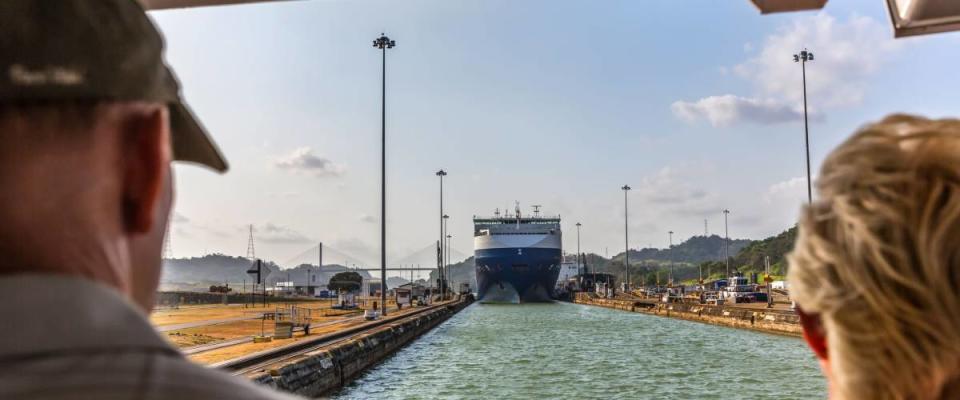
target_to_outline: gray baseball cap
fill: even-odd
[[[163,58],[164,40],[138,1],[132,0],[0,0],[0,103],[10,102],[71,100],[144,101],[166,103],[169,109],[174,159],[202,164],[221,172],[227,171],[227,163],[217,147],[181,97],[179,83]]]

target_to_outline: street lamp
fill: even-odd
[[[577,253],[576,257],[577,261],[578,273],[579,275],[581,272],[582,265],[580,255],[580,229],[582,225],[580,222],[576,222],[577,234]]]
[[[674,232],[672,231],[668,231],[669,237],[669,253],[670,261],[669,259],[670,273],[670,286],[672,287],[674,282],[673,273],[673,265],[674,259],[673,261],[672,242],[672,236]]]
[[[625,260],[626,282],[626,287],[629,288],[630,286],[629,255],[628,224],[628,215],[627,196],[627,192],[632,189],[629,185],[625,185],[621,188],[624,192],[625,223]]]
[[[814,54],[805,49],[798,54],[794,54],[793,57],[794,61],[800,63],[802,67],[803,85],[804,122],[805,132],[806,165],[807,169],[807,177],[808,203],[812,202],[811,173],[809,143],[808,117],[807,114],[807,100],[805,78],[805,63],[814,61]]]
[[[448,294],[450,293],[449,284],[451,276],[451,272],[449,268],[451,262],[450,257],[451,249],[452,235],[448,234],[446,237],[446,259],[447,259],[444,270],[446,275],[445,280]]]
[[[449,264],[448,255],[448,247],[450,235],[446,234],[443,239],[442,254],[443,270],[441,273],[441,298],[444,298],[449,291],[447,277],[448,279],[448,268]],[[445,214],[442,216],[443,220],[443,229],[445,233],[448,232],[447,227],[447,222],[450,216]]]
[[[444,243],[445,231],[445,225],[444,223],[445,219],[443,203],[443,179],[447,174],[444,170],[440,170],[435,173],[440,179],[440,243]],[[438,259],[438,278],[443,279],[444,268],[442,258],[442,250]]]
[[[728,214],[731,212],[727,209],[722,210],[724,214],[725,232],[725,249],[726,271],[726,275],[728,279],[730,275],[730,268],[729,247],[729,243],[728,220]]]
[[[381,265],[381,315],[385,316],[387,312],[386,301],[386,177],[385,173],[386,163],[386,145],[385,132],[386,104],[385,100],[386,92],[385,88],[386,76],[386,50],[395,47],[396,42],[390,39],[382,33],[381,36],[373,41],[373,47],[381,49],[382,53],[382,105],[381,156]]]

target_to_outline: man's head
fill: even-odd
[[[0,166],[0,221],[0,274],[19,273],[55,273],[81,276],[117,287],[143,307],[149,307],[159,278],[160,252],[172,200],[170,132],[166,105],[146,102],[107,102],[85,103],[0,104]]]
[[[817,183],[818,198],[802,212],[796,246],[789,258],[789,278],[791,295],[800,310],[806,338],[822,363],[834,396],[846,399],[873,398],[955,398],[960,395],[960,120],[934,120],[898,115],[865,127],[832,152],[824,162]]]
[[[150,309],[159,276],[162,241],[172,203],[171,160],[193,161],[223,172],[227,167],[221,155],[180,97],[178,82],[163,60],[163,40],[136,0],[59,0],[55,2],[32,0],[3,0],[0,7],[0,188],[0,267],[0,274],[41,272],[80,275],[119,288],[145,309]]]

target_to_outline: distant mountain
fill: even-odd
[[[244,284],[250,285],[252,278],[246,272],[254,263],[245,257],[233,257],[221,254],[212,254],[201,257],[174,259],[164,259],[161,280],[160,290],[199,290],[206,291],[209,285],[229,283],[231,287],[241,288]],[[320,269],[315,265],[303,264],[294,268],[282,269],[271,261],[265,261],[262,266],[270,271],[266,279],[267,285],[272,285],[279,281],[293,280],[297,285],[306,285],[308,281],[312,284],[325,285],[333,274],[348,270],[348,268],[340,265],[325,265]],[[366,279],[370,279],[370,274],[366,271],[357,271]]]
[[[409,283],[410,281],[401,277],[388,277],[387,280],[387,285],[388,289],[395,288],[405,284]]]
[[[724,260],[725,252],[725,239],[717,234],[709,236],[694,236],[679,244],[675,245],[669,249],[644,248],[640,250],[630,250],[630,264],[638,263],[642,264],[653,262],[659,264],[664,262],[685,263],[693,264],[708,261],[715,261]],[[729,254],[732,257],[753,241],[746,239],[730,239],[729,244]],[[613,257],[611,261],[619,262],[622,267],[625,253],[621,252]]]
[[[731,258],[730,263],[731,271],[737,271],[745,274],[760,273],[765,272],[765,258],[770,257],[771,274],[782,277],[786,272],[786,265],[785,256],[793,249],[797,231],[795,226],[777,235],[761,240],[752,242]],[[705,271],[710,271],[711,278],[722,278],[726,271],[726,264],[720,260],[701,264]]]
[[[731,265],[736,266],[742,272],[763,272],[765,268],[765,258],[769,255],[771,268],[771,273],[775,275],[783,275],[786,271],[786,267],[785,255],[793,249],[797,234],[797,229],[795,226],[775,236],[767,238],[763,240],[753,242],[742,250],[731,261]]]
[[[651,284],[658,280],[664,284],[672,272],[675,282],[697,280],[702,272],[705,279],[718,278],[725,274],[726,266],[724,259],[724,239],[717,235],[693,237],[668,249],[647,248],[630,251],[630,272],[632,281],[642,280]],[[245,280],[249,285],[250,278],[246,273],[252,263],[247,258],[214,254],[201,257],[164,260],[161,282],[161,290],[199,290],[206,291],[209,285],[228,283],[233,287],[240,287]],[[730,239],[731,268],[746,273],[763,271],[765,257],[769,255],[773,273],[780,276],[785,272],[784,256],[792,249],[796,236],[795,226],[778,235],[761,240]],[[289,269],[282,269],[274,263],[268,261],[263,264],[271,271],[267,279],[268,286],[278,281],[292,280],[297,285],[314,284],[325,285],[335,273],[350,269],[340,265],[324,265],[321,269],[315,265],[305,264]],[[613,273],[624,280],[623,252],[609,259],[593,253],[585,255],[588,271]],[[468,282],[472,288],[476,288],[474,256],[450,266],[451,284],[456,287],[462,282]],[[395,276],[388,278],[387,285],[391,288],[407,283],[407,279]],[[427,284],[435,284],[438,275],[434,269]],[[360,270],[360,274],[366,279],[372,278],[370,272]]]
[[[460,283],[465,282],[469,283],[471,288],[475,290],[477,287],[475,269],[474,257],[470,255],[470,257],[458,263],[452,264],[448,267],[450,271],[450,283],[453,288],[458,288]],[[437,280],[437,271],[435,270],[430,272],[430,282],[435,284]]]

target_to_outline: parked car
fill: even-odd
[[[709,292],[704,295],[703,303],[713,305],[723,305],[724,301],[721,297],[718,296],[716,292]]]

